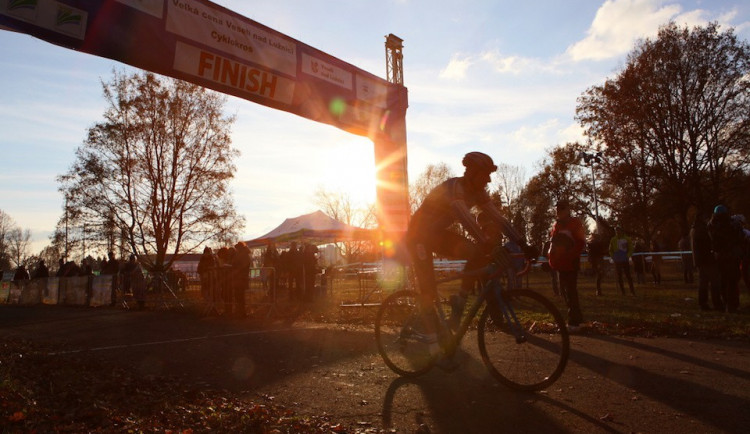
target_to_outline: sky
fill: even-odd
[[[534,0],[521,2],[514,0],[381,0],[272,1],[217,0],[220,5],[385,79],[385,36],[392,33],[403,39],[404,83],[410,95],[406,119],[409,179],[415,180],[429,164],[445,163],[458,175],[462,174],[461,157],[472,150],[486,152],[498,162],[520,167],[531,178],[549,149],[582,139],[582,131],[574,118],[577,98],[589,88],[616,76],[639,39],[655,37],[659,27],[673,20],[679,25],[702,25],[716,21],[725,29],[732,28],[741,40],[750,41],[750,2],[744,0],[668,1],[654,0]],[[101,120],[105,109],[101,83],[111,81],[113,69],[134,71],[118,62],[61,48],[26,35],[0,30],[0,209],[32,233],[32,254],[44,248],[62,212],[62,196],[55,178],[69,170],[89,128]],[[301,117],[229,96],[224,110],[237,117],[232,129],[232,145],[241,152],[231,189],[238,212],[247,219],[241,240],[262,236],[286,219],[315,211],[315,191],[347,193],[359,207],[375,201],[374,151],[372,141]]]

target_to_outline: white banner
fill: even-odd
[[[243,21],[196,1],[190,0],[168,0],[166,30],[173,33],[211,47],[215,49],[289,75],[295,78],[296,70],[297,48],[295,42],[280,37],[264,30],[248,22]]]

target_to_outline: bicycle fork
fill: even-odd
[[[504,301],[502,284],[495,284],[491,290],[494,292],[496,305],[500,308],[503,318],[508,325],[512,334],[515,338],[517,344],[519,344],[527,342],[527,336],[525,330],[521,325],[512,307]],[[492,301],[487,299],[488,307]]]

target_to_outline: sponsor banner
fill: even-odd
[[[356,96],[358,100],[367,102],[382,109],[388,109],[388,104],[387,98],[388,96],[388,87],[384,84],[360,74],[356,74]]]
[[[295,42],[267,31],[248,20],[242,20],[236,16],[225,13],[208,2],[204,3],[194,0],[168,0],[166,30],[199,43],[248,61],[250,61],[287,75],[296,76],[297,47]]]
[[[302,53],[301,58],[301,68],[302,72],[341,87],[348,90],[353,90],[353,74],[346,70],[333,65],[332,64],[306,53]]]
[[[88,15],[86,11],[52,0],[0,0],[0,13],[37,26],[49,30],[82,40],[85,38]]]
[[[136,9],[149,14],[157,18],[162,18],[164,9],[164,0],[115,0],[118,2]]]
[[[233,89],[246,96],[255,96],[290,105],[294,94],[295,85],[294,81],[261,69],[229,59],[203,49],[183,43],[177,42],[174,61],[174,69]]]

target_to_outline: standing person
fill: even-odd
[[[43,259],[39,261],[38,265],[33,274],[32,278],[45,278],[49,277],[49,270],[45,263]]]
[[[269,298],[273,296],[278,284],[279,268],[279,253],[273,241],[269,241],[263,255],[262,273],[263,279],[262,277],[263,286],[267,291]]]
[[[624,296],[626,294],[623,279],[623,273],[627,280],[631,294],[635,295],[633,283],[630,271],[630,265],[629,261],[633,251],[633,244],[631,238],[625,234],[622,228],[618,226],[615,230],[615,236],[610,240],[609,249],[609,253],[615,265],[619,288]]]
[[[741,227],[737,222],[732,220],[726,205],[717,205],[708,226],[712,249],[717,260],[721,292],[725,305],[726,311],[731,313],[736,312],[739,306],[739,290],[738,286],[740,275],[740,264],[742,257],[742,239],[744,235]]]
[[[580,307],[577,286],[577,277],[580,266],[580,256],[585,246],[585,232],[581,220],[577,217],[572,216],[570,205],[568,201],[562,200],[556,204],[556,219],[551,231],[551,244],[549,254],[550,267],[558,273],[559,278],[560,290],[568,306],[568,327],[571,332],[577,332],[583,319]]]
[[[304,283],[304,302],[311,302],[315,295],[315,281],[318,269],[317,263],[317,259],[318,248],[311,244],[305,242],[303,249],[303,261]]]
[[[136,301],[138,310],[142,310],[145,306],[146,296],[147,282],[140,263],[138,261],[136,256],[132,254],[123,272],[123,273],[128,275],[128,280],[130,289],[132,292],[134,300]]]
[[[108,255],[108,259],[106,265],[102,265],[101,274],[111,276],[111,302],[113,306],[116,302],[117,294],[121,287],[120,282],[120,262],[115,257],[113,252],[109,250]]]
[[[689,284],[693,284],[693,276],[694,272],[693,267],[693,256],[691,250],[691,246],[689,232],[681,238],[678,243],[678,249],[680,250],[682,267],[683,267],[683,275],[684,283]]]
[[[235,254],[232,261],[232,269],[234,277],[234,315],[239,318],[243,318],[246,316],[245,303],[245,293],[249,285],[249,274],[252,263],[250,250],[244,242],[238,242],[235,246]]]
[[[290,294],[297,299],[302,299],[304,295],[304,263],[302,247],[298,247],[297,242],[291,242],[291,243],[288,255],[290,279]],[[293,284],[293,289],[291,289]]]
[[[693,262],[698,271],[698,301],[700,309],[706,311],[711,309],[708,304],[709,290],[714,310],[724,311],[724,305],[721,295],[718,267],[711,245],[711,238],[708,231],[708,227],[703,216],[699,213],[696,217],[690,232],[691,246],[693,258]]]
[[[28,280],[30,280],[31,277],[29,272],[25,266],[25,265],[21,264],[16,270],[15,275],[14,273],[13,281]]]
[[[215,296],[216,288],[216,271],[217,265],[216,258],[211,248],[209,246],[205,247],[198,264],[197,269],[200,279],[202,296],[205,301],[212,304],[217,301]]]
[[[141,265],[138,264],[137,258],[135,254],[131,254],[128,261],[121,267],[120,272],[122,279],[122,286],[124,294],[132,295],[133,293],[132,282],[133,270]],[[112,263],[112,259],[110,259],[109,263]],[[118,263],[118,268],[120,268]]]

